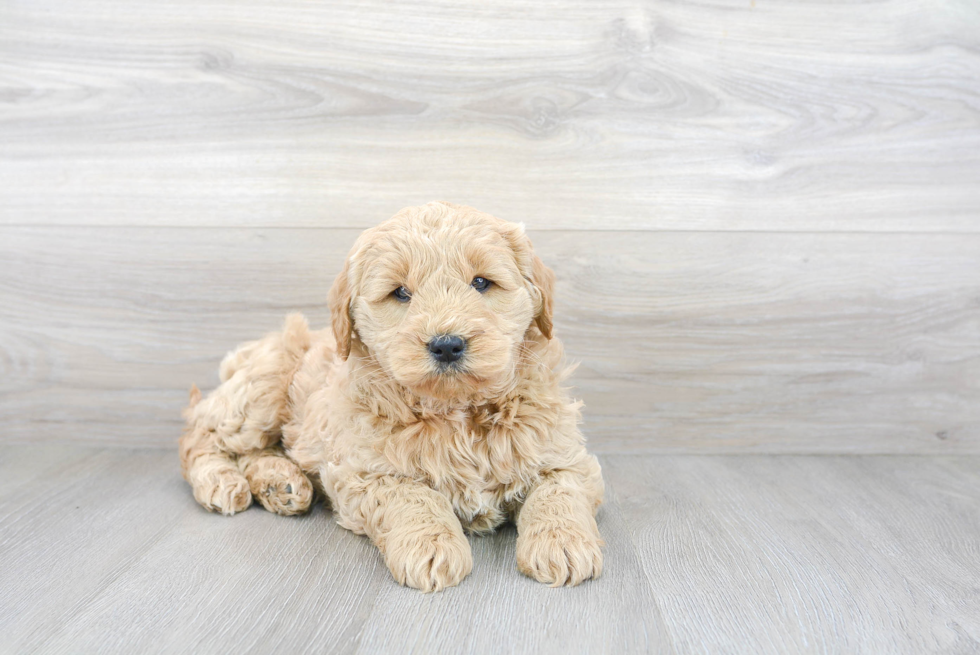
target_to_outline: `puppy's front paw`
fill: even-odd
[[[472,570],[472,556],[469,543],[461,533],[443,532],[435,535],[406,534],[397,536],[391,535],[387,541],[384,552],[386,562],[395,579],[401,584],[426,592],[439,591],[447,587],[455,586],[465,578]]]
[[[518,536],[517,547],[517,563],[520,572],[538,581],[555,587],[565,585],[574,586],[590,578],[598,578],[602,571],[603,560],[600,548],[603,544],[598,535],[588,532],[577,525],[559,527],[548,527],[538,530],[533,528]]]

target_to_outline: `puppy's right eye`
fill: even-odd
[[[408,302],[411,298],[411,294],[406,287],[402,286],[393,291],[392,294],[399,302]]]

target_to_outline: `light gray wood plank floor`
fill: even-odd
[[[980,651],[980,457],[902,456],[604,456],[602,460],[609,491],[599,522],[607,542],[604,577],[572,589],[549,589],[519,575],[515,569],[513,527],[473,540],[475,571],[459,587],[431,596],[396,586],[368,540],[338,528],[322,505],[305,517],[286,519],[255,508],[229,519],[199,509],[179,475],[174,450],[97,449],[49,445],[7,447],[0,468],[0,653],[118,652],[537,653],[609,652],[850,653],[963,653]]]

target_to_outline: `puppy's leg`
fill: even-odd
[[[253,497],[260,502],[265,509],[283,515],[294,515],[307,512],[313,500],[313,486],[297,464],[287,457],[280,446],[274,446],[260,451],[255,451],[239,456],[238,465],[248,482]]]
[[[234,457],[220,450],[214,442],[213,434],[204,429],[195,426],[184,433],[180,441],[180,455],[182,468],[185,478],[191,486],[196,501],[210,511],[214,511],[229,516],[246,509],[252,504],[252,498],[247,480],[240,471]],[[195,387],[192,391],[192,407],[200,400],[200,393]]]
[[[472,570],[472,558],[470,546],[447,498],[422,484],[389,476],[367,479],[360,476],[354,476],[334,486],[334,506],[340,525],[360,534],[367,534],[378,548],[392,574],[399,583],[427,592],[436,591],[458,584]]]
[[[526,575],[551,586],[576,585],[589,578],[597,578],[601,574],[603,561],[600,549],[603,545],[594,516],[602,496],[602,482],[595,459],[590,458],[595,471],[556,471],[545,474],[527,496],[517,518],[518,537],[517,544],[517,568]]]
[[[288,385],[304,353],[309,348],[310,338],[305,319],[297,314],[287,318],[283,331],[270,334],[261,340],[245,343],[223,360],[220,371],[221,385],[204,399],[196,388],[192,390],[190,406],[184,411],[186,426],[180,441],[182,471],[199,503],[207,509],[230,515],[247,508],[252,500],[248,481],[239,468],[238,457],[273,447],[279,442],[281,425],[288,419]],[[263,463],[253,470],[257,481],[281,470],[287,475],[284,490],[293,474],[285,465]]]

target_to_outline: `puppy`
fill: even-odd
[[[551,586],[575,585],[602,573],[601,540],[594,517],[604,492],[598,460],[587,453],[578,425],[580,404],[570,400],[560,385],[567,374],[560,342],[552,336],[553,274],[534,253],[522,227],[463,206],[436,202],[406,209],[359,237],[329,293],[332,329],[311,331],[302,315],[288,316],[282,331],[242,345],[222,361],[219,386],[206,399],[193,387],[180,448],[182,471],[202,507],[228,515],[244,510],[256,499],[268,510],[287,516],[307,512],[317,490],[326,495],[340,525],[372,539],[397,582],[428,592],[458,584],[472,569],[471,548],[464,533],[485,534],[510,518],[518,525],[517,562],[519,571]]]

